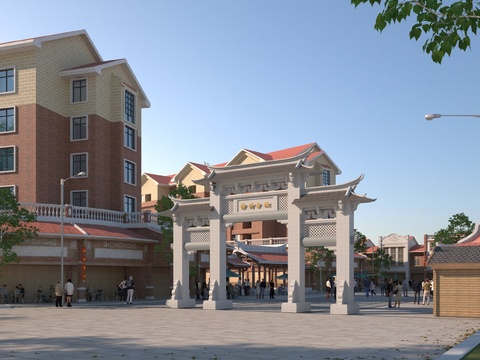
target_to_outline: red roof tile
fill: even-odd
[[[83,230],[89,235],[95,237],[100,237],[123,238],[129,238],[144,239],[146,240],[149,239],[141,235],[130,229],[113,227],[98,225],[91,225],[81,224],[80,226],[82,230]]]
[[[293,157],[303,152],[313,145],[315,145],[315,143],[311,143],[303,145],[302,145],[289,148],[271,152],[267,153],[271,158],[273,160],[284,159],[288,158]]]
[[[174,175],[168,175],[166,176],[149,173],[144,173],[158,183],[161,184],[165,185],[169,185]]]
[[[38,233],[39,235],[46,234],[60,234],[61,232],[61,224],[59,223],[41,222],[32,222],[31,225],[36,227],[39,229]],[[71,224],[69,223],[64,223],[64,234],[69,235],[80,235],[83,233],[82,232]]]

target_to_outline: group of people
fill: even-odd
[[[4,284],[2,288],[0,290],[1,297],[3,303],[8,303],[11,301],[10,300],[15,303],[20,303],[18,302],[24,301],[23,300],[25,296],[25,289],[20,283],[16,286],[12,296],[10,293],[6,284]]]
[[[132,276],[127,277],[129,278],[125,277],[120,283],[117,288],[117,290],[120,295],[120,302],[122,302],[126,304],[133,304],[133,297],[134,293],[135,283]]]
[[[420,301],[422,298],[421,292],[423,291],[423,298],[422,305],[429,305],[432,297],[433,299],[433,280],[426,278],[422,281],[418,278],[412,281],[408,281],[405,279],[401,283],[397,280],[389,279],[385,279],[381,287],[383,296],[383,291],[388,298],[388,307],[391,308],[400,307],[401,301],[403,297],[408,297],[408,289],[411,288],[414,293],[414,303],[420,305]],[[392,307],[392,300],[394,297],[394,303]]]

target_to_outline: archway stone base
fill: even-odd
[[[196,301],[193,299],[180,300],[176,300],[168,299],[166,302],[166,306],[169,308],[173,308],[177,309],[184,308],[195,308],[196,306]]]
[[[354,303],[342,304],[332,304],[330,308],[330,314],[337,315],[349,315],[358,314],[359,312],[359,305],[360,304],[352,302]]]
[[[288,303],[282,303],[281,312],[290,313],[299,313],[310,312],[311,310],[311,304],[307,302],[292,303],[286,302]]]
[[[203,309],[210,310],[222,310],[231,309],[233,308],[233,304],[232,300],[214,300],[210,301],[204,301],[203,304]]]

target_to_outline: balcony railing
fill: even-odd
[[[157,214],[149,211],[142,212],[128,213],[103,209],[65,205],[64,221],[68,223],[73,222],[77,223],[101,225],[127,227],[131,228],[138,227],[146,227],[159,228]],[[27,203],[20,203],[22,207],[37,215],[37,221],[61,222],[61,205],[51,204]]]
[[[253,239],[237,240],[237,242],[240,242],[249,245],[257,245],[255,246],[264,245],[279,245],[288,244],[288,237],[269,237],[271,238]],[[235,245],[235,241],[227,241],[227,244],[234,246]]]

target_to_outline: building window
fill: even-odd
[[[75,117],[71,118],[71,139],[72,141],[77,140],[83,140],[87,139],[88,129],[88,124],[86,115],[81,117]]]
[[[15,149],[12,145],[12,147],[8,147],[0,148],[0,172],[8,172],[15,171]]]
[[[86,78],[81,80],[76,80],[72,81],[72,101],[73,103],[82,102],[86,102],[87,100],[87,82]]]
[[[146,194],[145,197],[145,202],[149,202],[152,201],[152,195],[150,194]]]
[[[0,72],[0,93],[5,93],[14,92],[15,90],[15,71],[12,67],[11,69],[1,69]]]
[[[424,257],[422,256],[415,256],[414,259],[414,266],[417,267],[423,266],[423,261]]]
[[[135,124],[135,96],[131,93],[129,91],[125,90],[125,120],[133,124]]]
[[[124,146],[133,150],[135,150],[135,129],[132,128],[132,127],[125,125],[124,140]]]
[[[73,154],[71,157],[71,176],[75,176],[81,172],[84,172],[87,176],[88,172],[87,170],[88,168],[88,162],[87,164],[88,158],[87,153],[82,153],[80,154]]]
[[[13,185],[9,185],[11,186],[0,186],[0,189],[6,189],[10,190],[11,193],[15,195],[16,193],[15,188],[17,188]]]
[[[0,109],[0,133],[9,132],[14,132],[15,130],[15,110],[12,106],[12,108],[8,108]]]
[[[403,264],[405,262],[404,259],[404,248],[400,247],[398,249],[398,262],[399,264]]]
[[[73,206],[83,207],[87,207],[87,191],[72,191],[71,193],[71,197],[72,201],[71,202]]]
[[[128,196],[124,196],[124,211],[128,213],[135,212],[136,210],[136,200],[134,197]]]
[[[322,176],[322,182],[323,186],[327,186],[330,185],[330,170],[323,169]]]
[[[129,184],[135,185],[136,184],[135,177],[135,163],[125,160],[124,165],[124,181]]]

